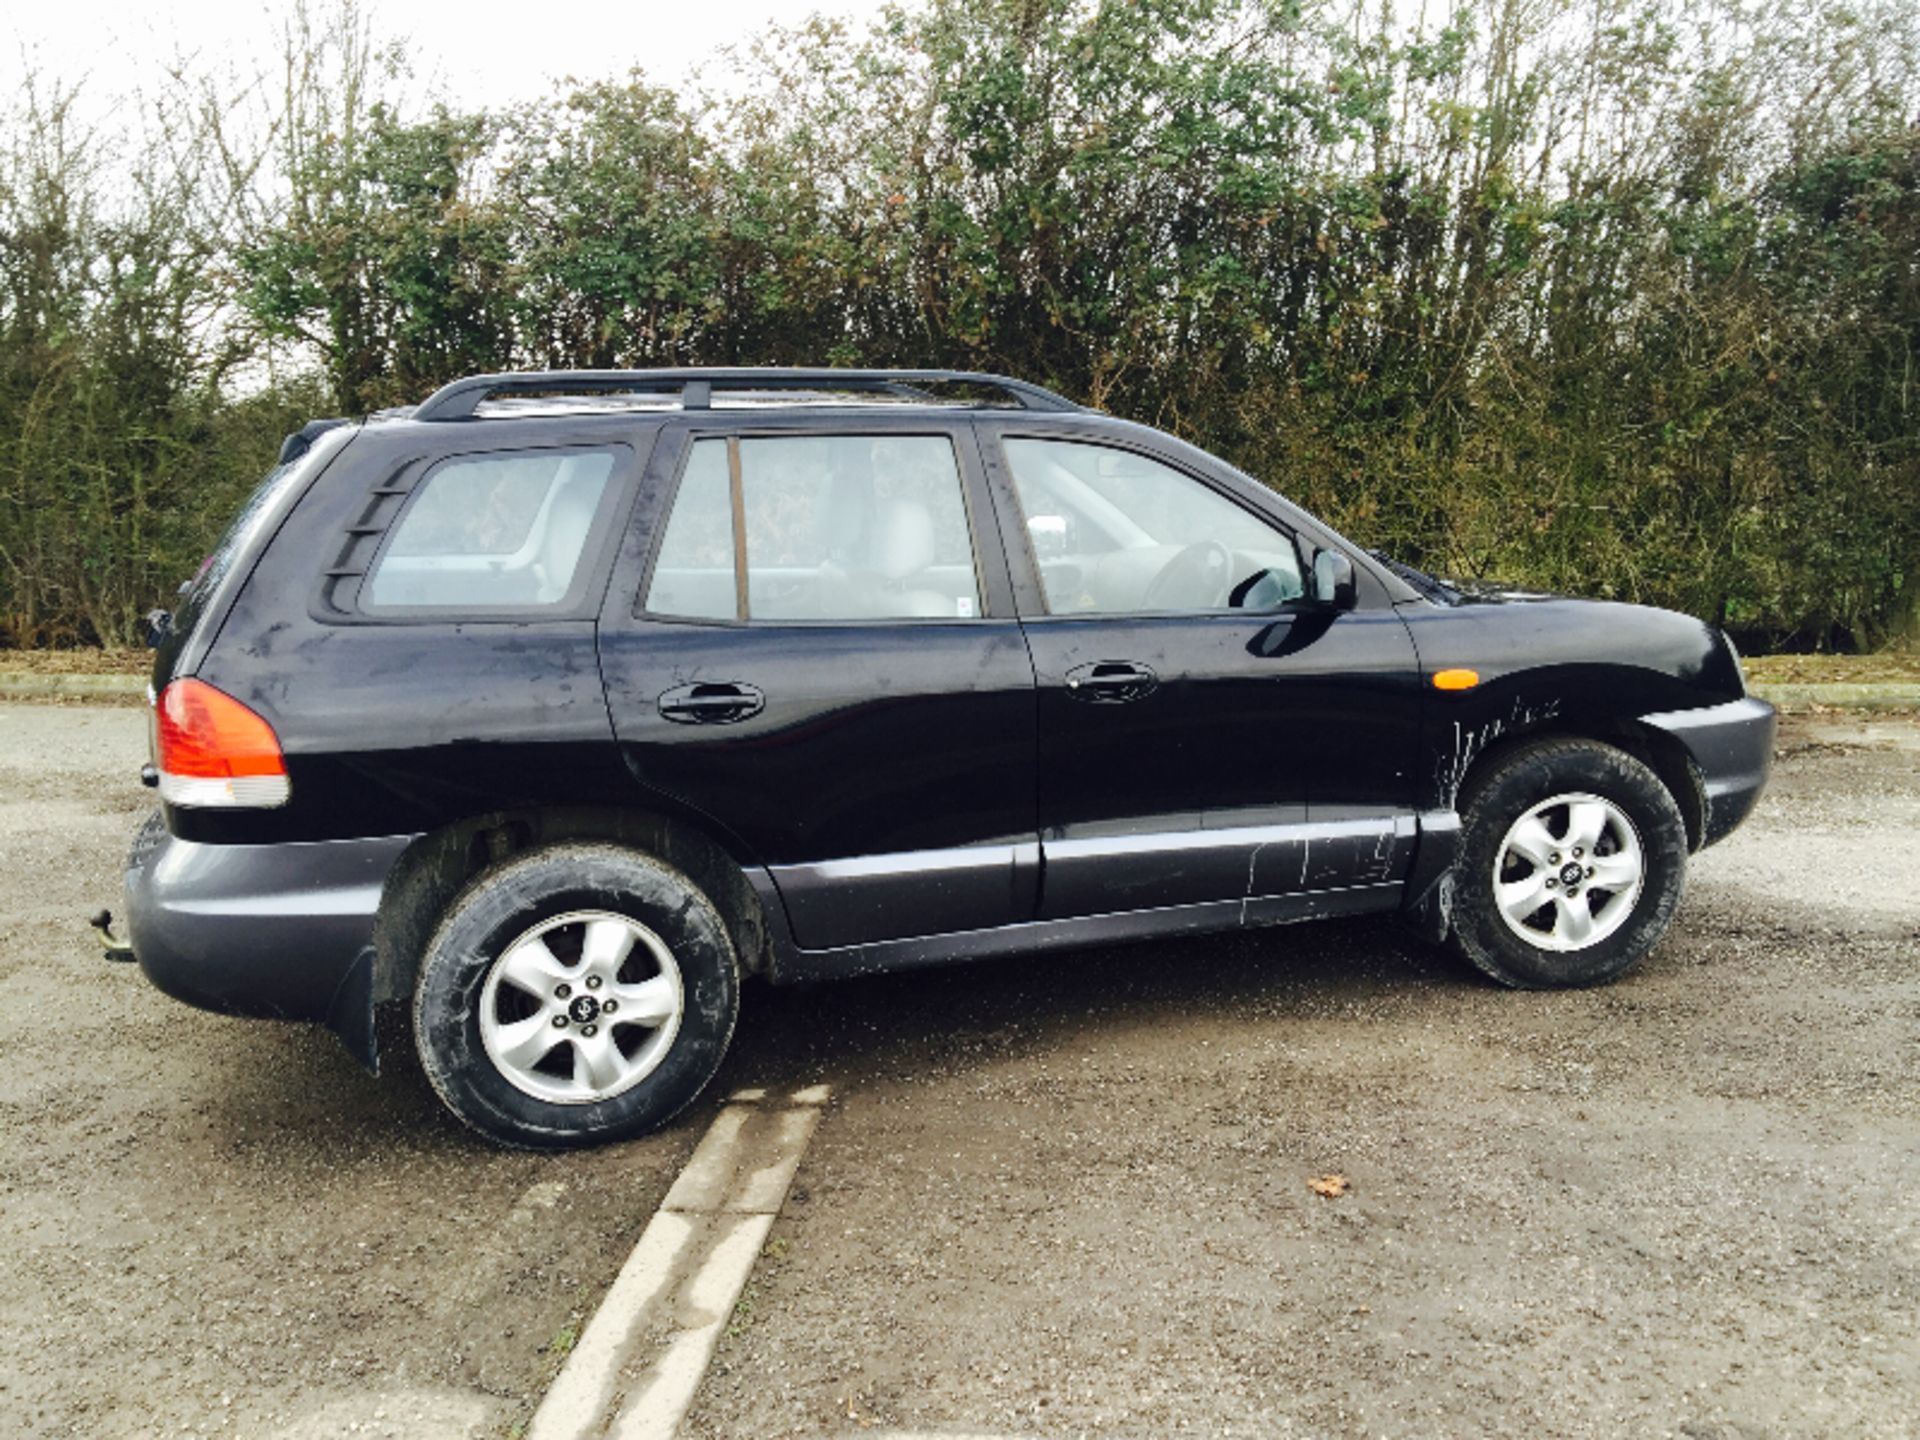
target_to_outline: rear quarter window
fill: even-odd
[[[615,453],[599,449],[497,453],[457,457],[441,462],[423,478],[391,529],[367,577],[360,602],[370,612],[463,610],[480,611],[561,609],[577,603],[598,538],[605,535],[614,487]]]

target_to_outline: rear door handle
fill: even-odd
[[[702,682],[676,687],[661,694],[656,702],[660,714],[669,721],[694,724],[720,724],[741,721],[759,713],[764,707],[764,694],[755,686],[735,682]]]
[[[1157,688],[1157,676],[1149,667],[1134,662],[1102,661],[1077,666],[1067,671],[1065,677],[1067,692],[1070,697],[1092,703],[1123,703],[1144,698]]]

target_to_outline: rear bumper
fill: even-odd
[[[1770,771],[1777,717],[1773,706],[1759,699],[1748,698],[1715,706],[1643,716],[1642,722],[1666,732],[1682,742],[1701,777],[1705,804],[1702,844],[1709,845],[1725,837],[1749,815],[1766,784]]]
[[[137,835],[124,877],[130,942],[143,972],[158,989],[189,1004],[225,1013],[331,1022],[336,1017],[335,1002],[371,941],[385,879],[412,836],[264,845],[207,845],[172,837],[156,812]]]

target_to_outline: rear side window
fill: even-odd
[[[399,518],[366,580],[362,603],[369,609],[501,609],[558,608],[577,601],[590,539],[604,528],[597,519],[610,494],[614,457],[609,451],[538,451],[462,457],[441,464],[424,478]]]
[[[645,608],[658,613],[690,618],[731,620],[738,618],[733,525],[727,443],[723,440],[702,440],[693,445],[660,548]]]
[[[698,439],[692,447],[660,547],[644,606],[650,613],[691,618],[771,621],[972,618],[980,613],[978,580],[958,465],[947,436],[809,436]]]

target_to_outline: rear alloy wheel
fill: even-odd
[[[677,1036],[685,1004],[679,965],[660,937],[636,920],[609,910],[569,912],[538,923],[509,945],[488,973],[481,995],[479,1021],[484,1052],[510,1084],[535,1097],[563,1104],[583,1104],[615,1098],[656,1069]]]
[[[625,1138],[658,1127],[691,1102],[712,1076],[728,1045],[738,1008],[738,965],[726,927],[709,901],[685,876],[649,857],[607,845],[569,844],[530,852],[481,874],[451,906],[426,950],[415,995],[416,1041],[427,1077],[446,1104],[467,1124],[503,1143],[550,1148]]]
[[[1682,891],[1687,847],[1684,825],[1671,795],[1646,765],[1612,746],[1585,740],[1555,740],[1518,748],[1473,782],[1463,800],[1463,829],[1454,912],[1455,945],[1472,964],[1503,984],[1524,987],[1581,986],[1613,980],[1646,954],[1664,933]]]

